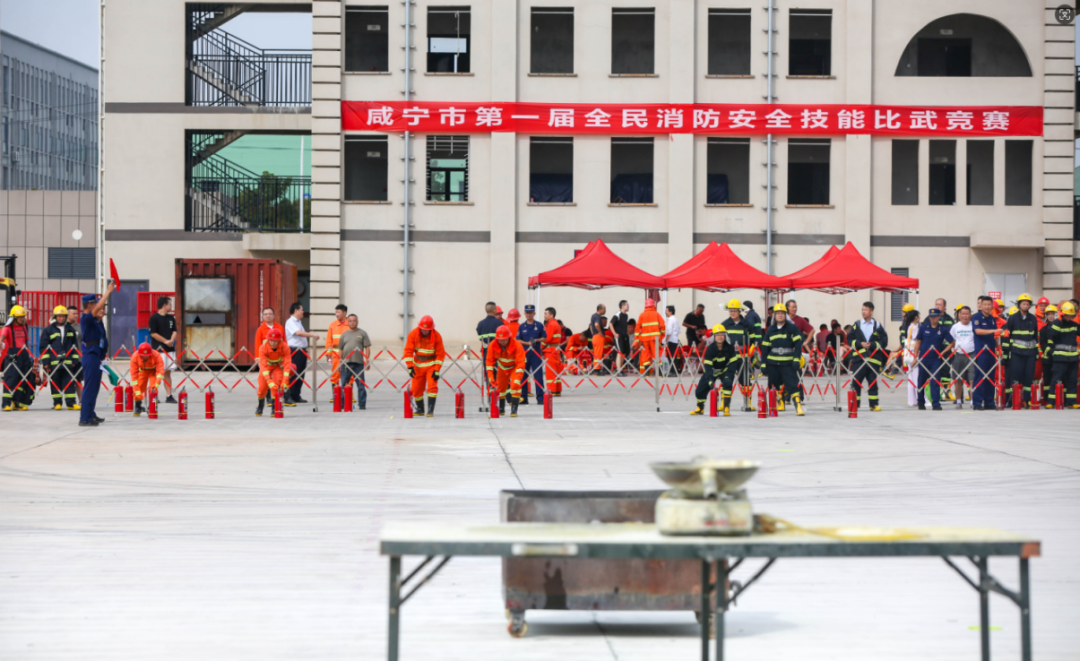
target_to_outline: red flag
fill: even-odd
[[[116,290],[119,290],[121,288],[121,284],[115,264],[112,258],[110,258],[110,265],[111,279],[115,282],[116,286]]]

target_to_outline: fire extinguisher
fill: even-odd
[[[342,389],[340,385],[333,385],[333,412],[342,412]]]
[[[273,401],[274,407],[274,417],[279,419],[283,418],[283,405],[281,395],[281,388],[274,388],[274,397]]]
[[[1013,391],[1013,399],[1012,406],[1013,410],[1022,410],[1022,386],[1018,384],[1014,384]]]
[[[1054,410],[1064,410],[1064,389],[1063,384],[1059,382],[1055,387],[1055,399]]]
[[[129,385],[125,388],[125,412],[132,413],[134,410],[134,390],[133,386]]]
[[[182,389],[178,397],[178,420],[188,420],[187,396],[186,389]]]
[[[498,393],[495,389],[491,389],[490,392],[491,397],[490,402],[490,411],[489,418],[496,419],[500,417],[499,406],[499,400]]]
[[[764,419],[768,417],[768,410],[765,390],[758,386],[758,395],[757,414],[759,419]]]
[[[351,385],[347,385],[342,388],[344,396],[342,412],[352,412],[353,408],[353,402],[352,389]]]
[[[115,413],[124,413],[125,399],[124,388],[118,384],[114,389],[114,397]]]
[[[778,417],[777,404],[777,393],[776,389],[769,389],[768,394],[768,417]]]
[[[710,389],[709,404],[709,417],[717,417],[718,399],[718,394],[716,388]]]
[[[553,419],[553,398],[550,392],[545,392],[543,397],[544,413],[544,419]]]
[[[854,390],[848,390],[848,406],[849,418],[858,418],[858,396]]]
[[[409,390],[403,390],[404,408],[404,418],[409,419],[413,419],[413,411],[411,399],[411,394]]]
[[[460,419],[464,419],[465,415],[464,414],[465,398],[464,394],[461,390],[457,390],[455,394],[455,418]]]
[[[215,415],[215,397],[211,387],[208,388],[205,394],[205,413],[206,419],[214,419]]]
[[[148,394],[148,418],[154,420],[158,419],[157,400],[157,389],[156,388],[150,388]]]

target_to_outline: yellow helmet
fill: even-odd
[[[19,317],[24,317],[28,315],[27,309],[20,305],[16,305],[11,308],[9,315],[14,318]]]
[[[1018,307],[1014,306],[1010,307],[1007,313],[1010,316],[1018,313],[1019,311]]]
[[[913,304],[908,303],[908,304],[903,305],[902,310],[905,313],[913,311],[915,309]]]
[[[726,309],[731,310],[733,309],[740,310],[742,309],[742,302],[735,298],[730,299],[725,307]]]
[[[786,306],[782,303],[777,303],[773,308],[774,313],[775,312],[787,312],[787,310]]]
[[[1024,301],[1033,302],[1033,301],[1032,297],[1028,294],[1026,293],[1022,293],[1017,299],[1017,303]]]
[[[68,315],[69,313],[67,308],[62,305],[58,305],[60,306],[55,307],[53,311],[53,317],[60,315]]]
[[[721,324],[716,324],[712,329],[712,334],[722,334],[726,333],[726,328]]]
[[[1048,304],[1044,310],[1045,313],[1051,313],[1051,312],[1055,313],[1059,310],[1058,309],[1055,305],[1051,304]]]
[[[955,306],[954,310],[955,312],[959,312],[964,306],[964,304],[959,304]]]
[[[1076,309],[1074,305],[1070,302],[1066,302],[1061,305],[1060,311],[1062,315],[1076,315]]]

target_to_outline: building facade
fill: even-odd
[[[0,190],[97,190],[98,122],[98,70],[6,32],[0,32],[0,62],[2,66],[2,87],[0,91],[0,115],[2,122],[0,159],[2,170]]]
[[[313,328],[325,328],[338,302],[347,303],[377,344],[396,344],[421,315],[431,314],[448,342],[475,343],[474,328],[488,299],[507,309],[538,299],[527,278],[565,263],[591,239],[602,237],[622,258],[658,275],[686,261],[712,240],[725,241],[749,264],[783,276],[849,241],[880,267],[921,279],[920,309],[942,296],[952,306],[993,290],[1012,300],[1023,291],[1057,300],[1071,297],[1077,245],[1073,227],[1074,26],[1058,24],[1052,10],[1029,0],[960,0],[954,3],[821,0],[751,4],[737,0],[484,0],[434,0],[386,4],[335,1],[225,6],[201,14],[177,0],[148,3],[120,0],[105,5],[103,167],[105,255],[156,290],[172,288],[174,257],[282,257],[309,273]],[[781,103],[1044,107],[1044,135],[1022,138],[935,139],[840,136],[711,137],[685,134],[556,136],[507,133],[455,135],[342,131],[342,101],[405,101],[611,103]],[[310,134],[311,178],[281,181],[275,209],[250,213],[237,204],[248,189],[217,150],[248,132]],[[314,47],[307,60],[267,50],[272,44],[229,46],[228,19],[255,9],[313,12]],[[876,301],[879,319],[896,327],[902,297],[872,293],[837,296],[799,291],[800,312],[814,323],[853,322],[864,299]],[[598,303],[629,299],[634,314],[641,309],[641,292],[544,289],[538,301],[578,331]],[[672,290],[667,295],[680,317],[697,302],[705,303],[710,324],[725,317],[716,306],[732,296],[762,302],[761,292],[717,294]],[[257,84],[218,64],[237,52],[264,71]],[[309,66],[307,97],[295,84]],[[186,68],[165,66],[184,54]],[[764,254],[770,224],[773,255]]]

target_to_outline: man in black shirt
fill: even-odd
[[[628,312],[629,306],[627,300],[622,300],[619,304],[619,311],[611,316],[610,323],[614,336],[617,353],[616,358],[616,366],[617,370],[621,371],[626,358],[630,353],[630,340],[627,332]]]
[[[706,329],[704,313],[705,308],[703,304],[698,304],[693,312],[686,314],[682,325],[687,329],[686,333],[688,346],[693,347],[697,346],[699,333]]]
[[[149,321],[150,344],[153,349],[161,354],[165,367],[164,377],[161,382],[164,386],[167,397],[165,402],[173,404],[177,403],[172,394],[171,371],[177,370],[176,357],[176,340],[177,330],[175,318],[171,313],[172,309],[172,300],[168,297],[162,296],[157,299],[158,312],[152,315]]]

